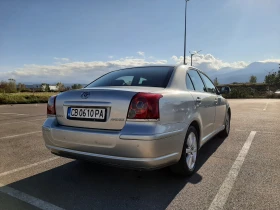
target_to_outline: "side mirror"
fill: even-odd
[[[229,94],[231,91],[230,87],[226,86],[222,87],[221,88],[220,93],[223,94]]]

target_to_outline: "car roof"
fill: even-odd
[[[122,70],[135,68],[139,68],[152,67],[176,67],[173,65],[144,65],[142,66],[136,66],[124,68],[119,69],[117,70]]]
[[[173,67],[174,69],[178,69],[179,67],[184,66],[188,68],[189,69],[193,69],[198,71],[204,74],[206,74],[206,73],[195,67],[185,64],[169,65],[160,65],[156,64],[158,65],[154,64],[156,65],[148,65],[138,66],[123,68],[117,69],[109,72],[113,72],[122,70],[126,70],[136,68],[154,67]]]
[[[197,71],[202,73],[205,74],[206,74],[206,73],[199,69],[193,66],[188,65],[184,64],[180,64],[174,67],[178,68],[182,66],[186,66],[185,67],[189,69],[187,70],[194,69],[192,70],[197,70]]]

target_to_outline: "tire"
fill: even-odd
[[[230,132],[230,119],[231,121],[230,116],[228,110],[225,117],[225,124],[224,122],[225,127],[224,130],[222,130],[219,134],[220,137],[224,138],[228,137],[228,136]]]
[[[191,125],[188,129],[185,139],[181,156],[179,162],[174,165],[173,164],[170,168],[172,172],[178,175],[185,176],[189,176],[193,174],[195,170],[196,166],[198,151],[198,134],[196,129],[192,126]]]

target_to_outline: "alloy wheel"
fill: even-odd
[[[230,127],[229,115],[227,112],[226,117],[225,125],[226,129],[226,132],[229,133]]]
[[[196,136],[192,131],[187,138],[186,158],[186,162],[189,169],[192,170],[194,168],[197,156],[197,141]]]

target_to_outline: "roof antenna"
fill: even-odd
[[[186,55],[186,20],[187,6],[187,2],[190,0],[185,0],[185,24],[184,39],[184,65],[186,65],[185,59]]]

